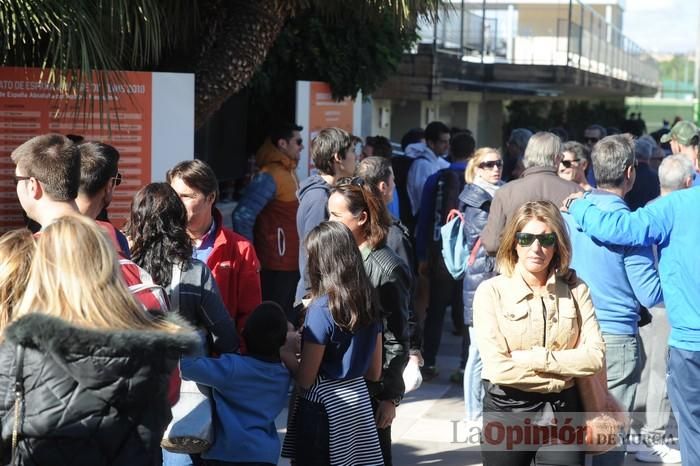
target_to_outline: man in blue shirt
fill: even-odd
[[[571,266],[588,285],[606,345],[606,354],[608,389],[629,413],[633,410],[636,390],[640,380],[642,367],[638,330],[640,304],[646,307],[654,306],[663,299],[651,247],[628,247],[602,244],[586,235],[570,215],[565,215],[571,237],[573,256]],[[592,162],[599,189],[593,191],[587,198],[595,205],[605,211],[630,211],[623,197],[634,186],[636,165],[633,140],[626,135],[614,135],[603,139],[595,145],[592,155]],[[624,448],[594,457],[594,465],[621,465],[624,461]]]
[[[659,254],[659,274],[671,330],[669,337],[668,389],[674,413],[679,425],[679,438],[684,464],[700,464],[700,359],[700,264],[697,253],[700,242],[700,216],[694,211],[700,203],[700,189],[692,188],[674,192],[632,212],[622,210],[606,211],[599,208],[581,193],[571,194],[564,202],[564,208],[570,212],[586,234],[606,243],[633,246],[648,246],[657,243]]]

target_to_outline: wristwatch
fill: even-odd
[[[568,212],[570,209],[571,204],[576,200],[580,198],[574,197],[568,197],[565,203],[565,207]]]

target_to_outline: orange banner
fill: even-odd
[[[41,134],[54,133],[79,135],[88,140],[100,141],[114,146],[120,152],[119,171],[122,176],[122,184],[116,188],[113,200],[108,209],[110,219],[117,227],[121,227],[127,218],[132,197],[141,187],[151,181],[151,158],[152,84],[151,73],[139,72],[122,72],[119,82],[112,85],[105,105],[109,113],[109,126],[106,120],[100,121],[100,115],[96,105],[94,110],[75,110],[75,96],[69,96],[59,103],[57,90],[40,79],[41,69],[0,68],[0,234],[25,225],[23,213],[17,199],[13,176],[16,170],[10,158],[11,152],[28,139]],[[93,86],[87,93],[96,97],[96,90]]]
[[[353,134],[353,121],[354,103],[351,98],[346,98],[339,102],[333,99],[329,83],[315,81],[310,83],[309,128],[309,141],[312,141],[323,128],[334,127],[341,128]],[[309,157],[309,174],[313,167],[313,163]]]

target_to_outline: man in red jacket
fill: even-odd
[[[210,268],[220,290],[223,300],[236,324],[239,334],[245,326],[245,321],[256,306],[261,303],[260,266],[253,245],[242,236],[223,226],[222,216],[214,206],[218,196],[218,182],[212,168],[202,160],[188,160],[179,163],[167,172],[166,180],[178,194],[186,207],[188,218],[187,231],[193,242],[193,257],[205,262]]]

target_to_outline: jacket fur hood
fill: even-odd
[[[63,355],[85,354],[90,355],[98,353],[102,356],[115,355],[139,358],[148,357],[146,353],[167,354],[173,357],[194,352],[200,343],[196,333],[187,331],[176,334],[155,331],[90,329],[77,326],[71,323],[55,317],[37,313],[21,317],[6,328],[5,337],[7,341],[46,352]],[[168,315],[165,319],[181,324],[181,320],[173,315]]]

